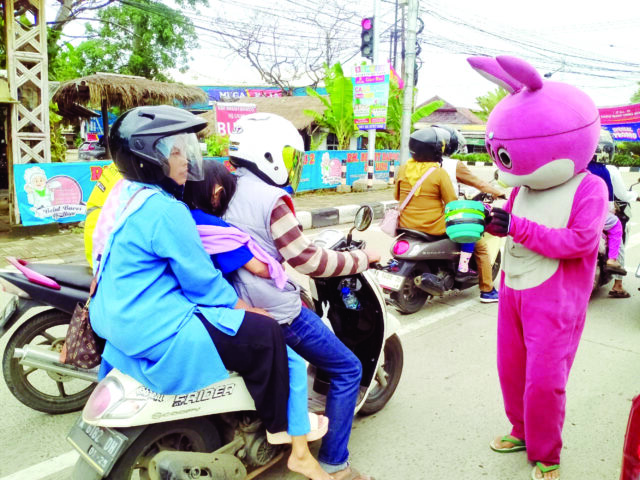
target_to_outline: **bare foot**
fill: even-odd
[[[342,480],[348,478],[353,478],[352,475],[354,474],[358,475],[353,480],[374,480],[373,477],[366,475],[360,473],[351,467],[348,467],[345,469],[337,472],[333,474],[335,480]]]
[[[538,467],[537,465],[536,467],[534,467],[535,474],[535,478],[538,479],[543,480],[541,479],[548,480],[556,480],[560,478],[559,473],[559,469],[553,470],[549,472],[547,472],[543,474]]]
[[[287,461],[287,465],[290,470],[313,480],[335,480],[332,476],[323,470],[315,458],[310,454],[306,455],[301,458],[296,456],[292,453]]]

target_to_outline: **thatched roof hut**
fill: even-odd
[[[208,101],[206,94],[202,89],[177,83],[169,83],[150,80],[143,77],[103,73],[95,74],[63,82],[53,96],[53,100],[63,109],[73,104],[99,106],[102,110],[103,123],[105,130],[105,135],[108,135],[107,111],[109,107],[116,106],[127,109],[142,105],[171,104],[176,100],[186,105]]]
[[[259,97],[243,98],[242,102],[256,105],[258,112],[264,112],[277,114],[291,121],[297,129],[310,135],[315,120],[310,116],[305,114],[304,110],[312,110],[322,114],[326,108],[320,100],[314,97],[308,96],[287,96],[285,97]],[[208,126],[198,134],[205,138],[213,135],[217,132],[215,122],[215,111],[210,111],[201,115],[208,121]]]

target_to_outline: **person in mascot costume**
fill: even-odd
[[[559,469],[568,375],[576,353],[583,328],[594,276],[599,242],[607,209],[607,191],[603,180],[585,170],[598,144],[600,125],[599,113],[592,100],[579,89],[565,83],[545,81],[533,67],[523,60],[508,56],[472,57],[467,60],[475,70],[510,92],[495,108],[488,118],[486,130],[486,148],[498,168],[501,181],[514,188],[504,209],[493,208],[487,230],[492,234],[506,237],[505,256],[500,283],[498,310],[498,370],[506,414],[512,425],[510,434],[491,441],[491,449],[500,452],[527,451],[528,459],[535,465],[531,473],[533,479],[556,479],[560,477]]]

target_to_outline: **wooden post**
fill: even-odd
[[[101,109],[103,126],[103,130],[104,134],[103,143],[105,147],[106,159],[110,159],[112,158],[109,145],[109,132],[108,113],[108,109],[107,100],[103,99],[101,103]]]
[[[20,4],[27,6],[26,17],[32,24],[26,24],[15,17],[15,0],[4,0],[4,15],[6,39],[7,71],[10,95],[20,103],[10,105],[9,124],[10,132],[7,139],[7,150],[11,155],[8,160],[12,165],[31,163],[47,163],[51,161],[50,153],[49,106],[47,63],[47,34],[45,18],[45,0],[32,0]],[[10,182],[10,199],[13,203],[11,221],[19,224],[19,213],[15,193],[15,185],[11,177]]]

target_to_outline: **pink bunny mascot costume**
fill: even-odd
[[[594,277],[599,240],[607,210],[607,191],[603,180],[585,170],[598,144],[600,125],[599,113],[592,100],[584,93],[571,85],[543,80],[537,71],[524,60],[508,56],[494,58],[474,57],[467,59],[474,69],[510,92],[494,109],[488,119],[486,131],[486,147],[499,170],[500,180],[514,188],[504,209],[494,209],[488,231],[506,236],[505,257],[500,284],[498,314],[498,368],[506,414],[512,425],[511,436],[522,441],[521,449],[526,448],[529,460],[537,463],[531,478],[543,478],[537,470],[550,471],[558,468],[562,444],[561,433],[565,415],[565,388],[582,332]]]

